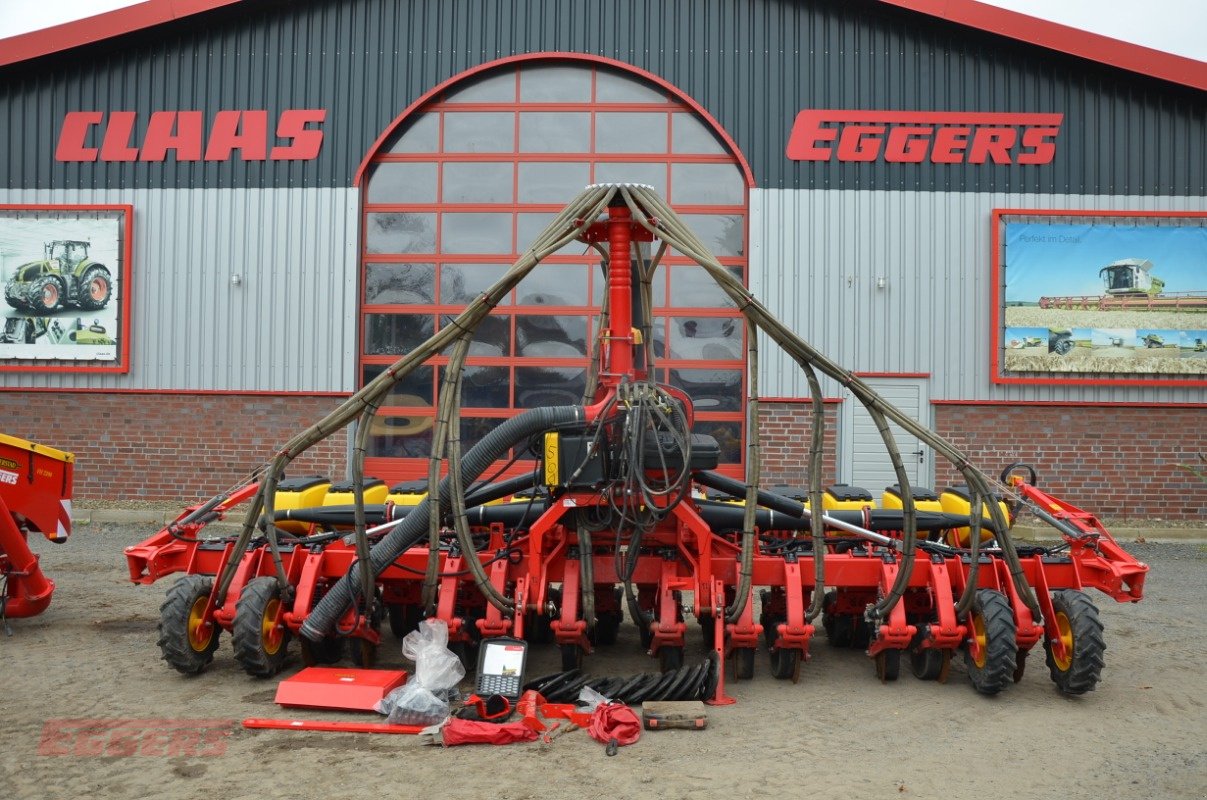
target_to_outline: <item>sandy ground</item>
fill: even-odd
[[[206,673],[187,679],[166,668],[155,645],[158,607],[171,579],[149,587],[128,584],[120,550],[152,532],[143,527],[91,526],[81,527],[65,546],[36,543],[58,588],[50,609],[38,618],[13,621],[14,636],[0,639],[4,724],[0,728],[0,796],[16,798],[343,798],[347,797],[634,798],[999,798],[1207,798],[1207,690],[1203,686],[1207,639],[1200,616],[1207,597],[1207,547],[1197,544],[1127,545],[1152,567],[1145,601],[1121,606],[1098,594],[1108,644],[1107,665],[1099,690],[1075,699],[1060,695],[1048,679],[1041,652],[1031,657],[1025,678],[995,699],[976,695],[958,663],[946,685],[917,681],[906,671],[894,685],[877,682],[870,660],[858,652],[829,648],[821,635],[797,685],[771,679],[761,652],[754,681],[728,684],[738,704],[711,709],[708,730],[649,732],[613,759],[581,730],[544,744],[443,749],[419,746],[411,737],[247,731],[235,724],[247,716],[290,716],[273,704],[275,681],[252,680],[237,668],[226,640]],[[231,734],[188,755],[38,755],[45,724],[64,718],[207,721]],[[652,669],[651,661],[637,650],[635,630],[627,624],[618,644],[587,659],[595,674],[631,674]],[[555,651],[541,648],[531,658],[529,674],[556,671]],[[395,641],[388,638],[382,651],[386,664],[405,666]],[[690,636],[688,660],[703,654],[698,636]]]

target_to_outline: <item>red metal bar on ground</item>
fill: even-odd
[[[425,730],[426,726],[379,723],[364,723],[354,722],[262,718],[248,718],[243,720],[242,727],[251,729],[294,730],[306,731],[416,735]]]

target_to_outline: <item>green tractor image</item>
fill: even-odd
[[[87,311],[102,310],[112,298],[112,277],[107,267],[92,260],[88,256],[90,242],[71,240],[55,240],[44,245],[44,259],[20,265],[5,287],[5,298],[10,306],[27,313],[45,315],[63,308],[72,307]]]
[[[1160,335],[1154,334],[1149,334],[1144,336],[1142,341],[1145,348],[1155,349],[1164,347],[1164,340]]]

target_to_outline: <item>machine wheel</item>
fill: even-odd
[[[366,639],[358,637],[348,637],[350,659],[353,665],[359,668],[370,669],[374,667],[376,663],[379,646]]]
[[[63,299],[63,288],[57,279],[52,276],[44,276],[33,282],[31,291],[27,296],[31,301],[30,308],[38,313],[49,313],[61,308]]]
[[[561,664],[563,671],[568,671],[581,669],[583,658],[583,650],[578,644],[564,644],[560,646]]]
[[[677,671],[683,666],[684,660],[684,646],[663,646],[658,653],[660,671],[664,673],[671,671]]]
[[[878,679],[884,682],[892,682],[898,679],[900,671],[900,662],[901,650],[891,648],[880,651],[874,658],[875,669]]]
[[[606,646],[616,644],[623,615],[618,611],[613,612],[602,612],[598,616],[594,630],[594,640],[596,644]]]
[[[465,669],[467,674],[472,674],[476,671],[479,643],[475,640],[461,640],[457,641],[450,641],[446,647],[457,656]]]
[[[81,309],[90,310],[98,310],[104,308],[109,302],[112,292],[112,282],[110,273],[104,266],[94,265],[86,270],[80,281],[81,292],[78,298],[78,304]]]
[[[1053,591],[1055,620],[1065,652],[1059,657],[1055,654],[1052,641],[1045,641],[1046,659],[1051,678],[1063,693],[1077,695],[1093,690],[1100,679],[1106,648],[1103,637],[1103,626],[1099,619],[1097,609],[1085,592],[1075,590]]]
[[[337,636],[327,636],[317,643],[303,636],[299,637],[302,660],[306,666],[313,666],[339,663],[343,656],[344,650],[344,638]]]
[[[913,650],[910,654],[910,665],[912,674],[920,680],[937,680],[942,673],[944,658],[943,650],[929,648],[922,650]]]
[[[755,648],[747,647],[739,647],[732,650],[730,654],[733,659],[734,663],[735,678],[739,680],[749,680],[753,678],[754,674]]]
[[[275,577],[263,576],[249,581],[244,587],[237,602],[232,632],[232,639],[235,657],[247,673],[256,677],[268,678],[279,672],[286,660],[288,643],[291,635],[288,629],[275,622],[281,610],[281,589]]]
[[[793,648],[775,648],[770,650],[770,664],[773,677],[783,680],[789,679],[795,682],[798,678],[801,659],[801,650]]]
[[[395,637],[400,639],[416,629],[422,618],[422,612],[419,606],[408,604],[389,604],[387,608],[389,625],[391,632]]]
[[[861,617],[855,617],[852,622],[852,629],[850,646],[856,649],[862,650],[866,650],[871,643],[872,635],[872,625],[865,619]]]
[[[969,639],[965,651],[965,660],[969,675],[975,689],[982,694],[994,695],[1000,692],[1012,681],[1016,666],[1017,645],[1016,640],[1016,628],[1012,610],[1006,596],[996,590],[981,589],[976,592],[969,617]]]
[[[213,654],[218,646],[221,629],[215,624],[206,635],[201,635],[199,631],[205,608],[213,587],[212,578],[198,575],[185,575],[168,590],[164,603],[160,606],[159,638],[156,644],[161,648],[162,657],[171,667],[184,674],[198,674],[213,660]]]

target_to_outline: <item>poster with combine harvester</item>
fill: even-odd
[[[1207,384],[1207,273],[1207,214],[1199,212],[1047,212],[998,210],[994,212],[994,381],[1001,383],[1149,383],[1163,385]]]
[[[0,207],[0,281],[5,301],[0,309],[0,371],[71,371],[126,372],[128,351],[131,206],[22,206],[4,205]]]

